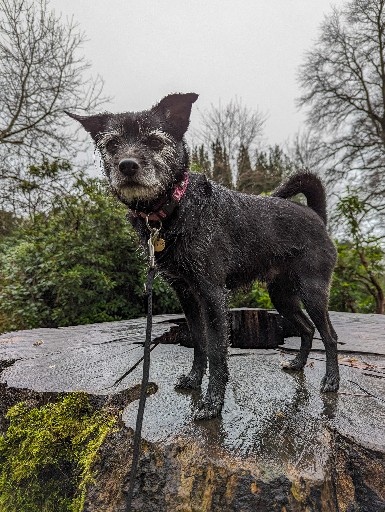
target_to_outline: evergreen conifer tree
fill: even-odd
[[[212,178],[219,183],[229,188],[233,187],[231,171],[229,160],[226,150],[222,148],[221,142],[217,139],[212,145],[213,164],[212,171]]]
[[[268,148],[267,152],[263,151],[257,151],[256,154],[254,173],[254,180],[251,188],[251,192],[256,194],[267,193],[271,191],[278,186],[280,182],[292,172],[293,168],[293,164],[289,158],[278,144],[274,146]]]
[[[203,144],[198,146],[194,145],[191,152],[191,162],[190,167],[193,172],[198,172],[206,174],[209,177],[211,177],[211,165],[208,153],[205,148]]]
[[[237,163],[237,178],[236,189],[241,192],[250,193],[252,192],[254,179],[254,171],[251,164],[249,152],[247,147],[241,144],[238,154]]]

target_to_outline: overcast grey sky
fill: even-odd
[[[343,0],[189,0],[73,0],[51,0],[51,5],[65,16],[73,16],[90,40],[84,45],[84,55],[93,62],[92,72],[101,74],[105,81],[105,94],[113,96],[112,102],[107,108],[114,112],[146,109],[169,92],[196,92],[200,95],[193,113],[192,125],[196,127],[199,117],[197,109],[204,110],[212,104],[225,103],[236,96],[242,99],[243,104],[266,113],[268,117],[265,127],[265,137],[268,144],[283,143],[289,139],[303,126],[304,114],[296,109],[295,100],[300,93],[296,80],[299,66],[306,51],[311,48],[317,36],[324,15],[331,12],[332,5],[342,6]]]

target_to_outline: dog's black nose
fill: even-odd
[[[137,161],[133,159],[124,159],[119,162],[119,169],[124,175],[129,176],[133,175],[139,168],[139,165]]]

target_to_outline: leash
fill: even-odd
[[[141,388],[135,428],[133,451],[132,461],[130,473],[129,486],[127,494],[126,507],[126,512],[131,512],[135,480],[138,466],[140,453],[141,435],[149,378],[150,360],[150,352],[160,343],[156,341],[151,348],[152,316],[152,298],[153,282],[156,271],[155,264],[155,252],[160,252],[164,250],[165,246],[165,241],[159,236],[162,226],[162,222],[159,217],[153,218],[150,213],[146,215],[140,212],[140,216],[145,217],[147,229],[151,232],[148,240],[149,262],[149,267],[146,284],[147,302],[148,303],[146,333],[143,358],[141,358],[112,385],[115,386],[118,384],[138,366],[143,359],[143,370]],[[178,187],[178,197],[172,198],[178,202],[183,195],[187,186],[188,180],[188,174],[180,189],[180,195]],[[150,226],[149,221],[159,221],[159,227],[157,228]]]
[[[139,460],[140,451],[141,435],[143,420],[145,405],[146,401],[149,378],[151,343],[152,319],[152,287],[154,276],[156,271],[155,267],[150,267],[147,278],[146,288],[148,304],[146,335],[144,347],[143,364],[143,372],[140,396],[135,429],[133,453],[130,475],[129,486],[127,498],[127,512],[131,512],[131,506],[134,488],[135,479]]]
[[[151,228],[147,216],[146,221],[147,228],[150,230],[150,236],[148,241],[149,255],[149,268],[147,277],[146,288],[148,308],[147,313],[147,317],[146,334],[144,346],[143,363],[143,371],[140,396],[137,415],[134,439],[133,454],[130,475],[129,486],[126,504],[126,511],[131,512],[133,493],[140,453],[141,433],[149,379],[150,359],[150,353],[157,345],[151,346],[152,318],[152,300],[153,280],[156,272],[155,263],[155,245],[160,241],[159,234],[162,225],[158,228]],[[119,383],[127,374],[131,372],[134,368],[130,368],[128,372],[118,379],[115,384]],[[136,368],[139,362],[134,365]]]

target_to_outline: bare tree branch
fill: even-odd
[[[32,214],[37,209],[45,210],[50,197],[68,189],[73,170],[66,162],[84,148],[85,141],[69,128],[71,122],[62,110],[81,109],[92,112],[109,99],[102,96],[103,80],[98,76],[94,78],[88,75],[90,65],[80,51],[86,38],[72,18],[64,20],[51,9],[48,0],[0,0],[0,208]],[[36,163],[42,170],[39,175],[31,175],[31,170]]]
[[[232,171],[234,182],[236,182],[236,161],[240,147],[242,146],[249,149],[251,154],[255,149],[262,136],[264,125],[267,117],[258,110],[252,110],[243,105],[240,99],[236,98],[231,100],[228,104],[223,106],[219,102],[219,106],[211,105],[210,109],[201,114],[201,128],[196,132],[196,136],[205,147],[209,150],[218,141],[223,149],[229,157],[230,164]]]
[[[312,50],[308,53],[299,73],[299,80],[304,92],[298,104],[308,109],[307,121],[314,130],[322,134],[322,149],[336,180],[352,171],[360,171],[361,181],[369,189],[375,190],[379,175],[383,175],[385,167],[385,23],[384,0],[352,0],[340,10],[335,8],[330,16],[325,17],[319,38]]]
[[[69,123],[62,110],[81,108],[85,110],[94,110],[107,100],[101,96],[104,81],[99,77],[94,78],[85,76],[91,66],[80,53],[80,49],[86,38],[72,19],[64,21],[51,10],[47,0],[0,0],[0,150],[2,154],[11,151],[22,157],[50,156],[54,158],[76,152],[79,148],[79,142],[73,132],[66,129]]]

